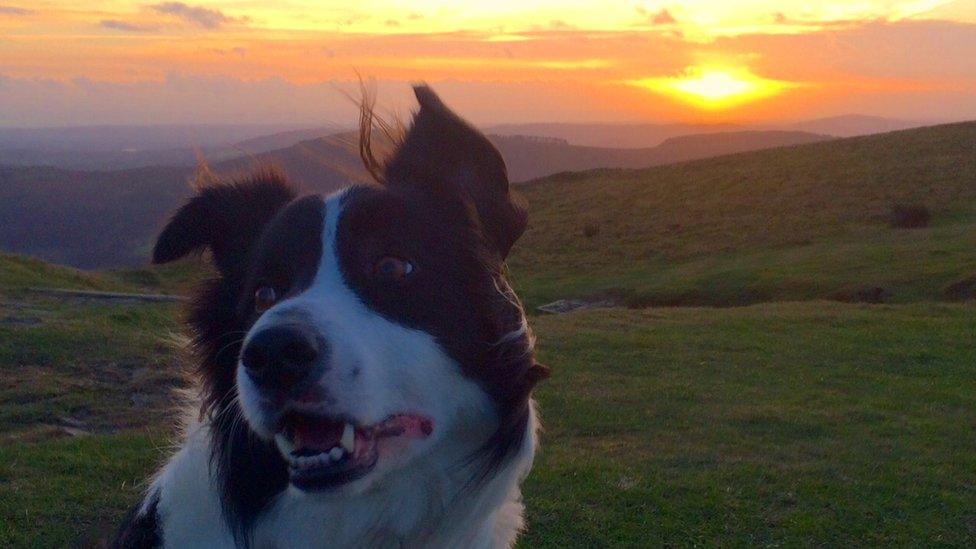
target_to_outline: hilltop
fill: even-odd
[[[829,136],[801,132],[772,131],[739,131],[674,137],[655,147],[629,149],[572,145],[565,140],[527,135],[506,136],[488,135],[505,160],[510,180],[516,183],[561,172],[586,170],[597,168],[638,168],[746,151],[830,140]],[[369,181],[369,177],[363,169],[356,144],[359,135],[346,133],[306,140],[288,147],[214,164],[215,172],[228,174],[241,173],[261,165],[275,165],[305,189],[328,192],[351,182]]]
[[[645,148],[657,146],[669,139],[689,135],[707,135],[717,133],[752,131],[779,131],[802,132],[843,137],[849,137],[895,131],[945,123],[931,120],[904,120],[854,114],[844,115],[786,123],[697,124],[681,123],[662,124],[648,123],[531,123],[496,125],[488,128],[487,132],[499,135],[530,135],[562,139],[574,145],[598,147]]]
[[[605,170],[559,175],[527,183],[520,188],[530,203],[531,225],[511,262],[531,304],[564,297],[615,295],[629,303],[729,305],[781,299],[839,298],[857,300],[862,292],[880,288],[882,300],[952,299],[950,286],[976,274],[976,251],[971,242],[976,230],[976,123],[968,122],[747,153],[639,170]],[[932,212],[932,227],[910,230],[889,228],[888,219],[895,204],[919,204]]]

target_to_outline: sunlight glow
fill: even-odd
[[[786,82],[761,78],[744,69],[738,68],[693,67],[685,70],[681,76],[660,78],[648,78],[629,81],[629,84],[674,97],[685,102],[707,109],[721,109],[773,96],[794,85]]]

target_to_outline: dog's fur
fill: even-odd
[[[202,383],[202,414],[188,426],[182,446],[156,476],[123,525],[115,544],[125,547],[324,547],[508,547],[523,527],[520,484],[533,462],[538,424],[531,399],[532,387],[549,372],[534,361],[533,340],[521,307],[504,276],[504,260],[526,225],[526,211],[511,192],[502,158],[485,137],[448,110],[428,87],[415,88],[420,107],[410,128],[382,172],[382,185],[351,187],[327,197],[298,197],[284,179],[270,171],[236,183],[205,187],[176,214],[158,238],[153,260],[165,263],[204,249],[210,250],[218,275],[201,289],[190,307],[189,320]],[[290,402],[271,402],[241,363],[241,354],[257,333],[274,326],[302,326],[328,349],[310,375],[314,412],[370,425],[403,411],[425,414],[434,427],[426,438],[396,442],[363,477],[324,489],[306,490],[294,486],[284,457],[274,443],[275,421]],[[378,259],[390,256],[409,260],[414,272],[397,281],[377,280],[372,269]],[[268,310],[255,312],[255,289],[266,285],[278,290],[280,296]]]

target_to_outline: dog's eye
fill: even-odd
[[[254,298],[255,310],[260,313],[270,308],[274,304],[277,299],[276,291],[271,286],[261,286],[255,291]]]
[[[413,265],[408,261],[392,256],[385,256],[378,261],[374,267],[374,277],[382,281],[393,282],[401,280],[413,272]]]

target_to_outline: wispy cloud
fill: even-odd
[[[226,24],[245,23],[249,21],[249,17],[231,17],[219,10],[200,6],[192,6],[182,2],[165,2],[150,6],[151,9],[159,13],[174,16],[188,23],[207,29],[216,29]]]
[[[663,8],[659,11],[655,12],[648,11],[645,7],[639,5],[635,8],[641,19],[641,24],[660,25],[673,25],[678,23],[677,19],[671,14],[669,10]]]
[[[107,29],[131,32],[151,32],[159,29],[159,27],[155,25],[146,25],[128,22],[120,20],[111,19],[108,19],[100,21],[100,26]]]
[[[657,25],[668,25],[677,23],[677,21],[667,9],[663,9],[651,17],[651,23]]]
[[[19,7],[3,5],[0,5],[0,14],[6,15],[21,16],[25,16],[30,15],[34,13],[34,11],[29,9]]]

